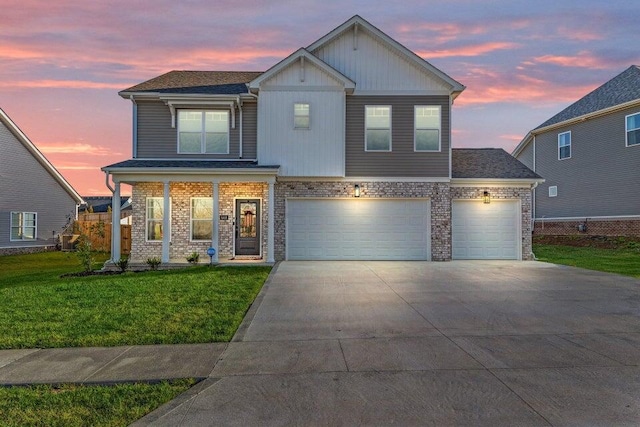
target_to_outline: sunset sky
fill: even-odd
[[[639,31],[640,0],[472,1],[315,1],[244,1],[240,0],[180,1],[149,0],[103,1],[66,1],[2,0],[0,23],[0,106],[83,196],[108,194],[100,167],[131,157],[131,103],[117,96],[118,91],[171,70],[213,70],[264,71],[300,47],[309,45],[356,13],[467,87],[453,106],[453,147],[501,147],[510,152],[528,131],[633,64],[640,64]]]

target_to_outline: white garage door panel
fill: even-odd
[[[293,260],[428,260],[430,253],[430,217],[428,200],[354,199],[292,199],[287,201],[287,258]]]
[[[489,205],[476,201],[452,201],[452,259],[519,259],[519,222],[520,214],[518,201],[492,201]]]

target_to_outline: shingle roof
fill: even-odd
[[[208,94],[239,94],[248,92],[246,84],[257,77],[263,72],[241,71],[171,71],[164,74],[129,88],[121,92],[148,92],[171,93]]]
[[[502,149],[496,148],[484,148],[478,149],[458,148],[452,150],[452,178],[504,179],[541,179],[541,177],[515,158]]]
[[[604,109],[635,100],[640,99],[640,68],[633,64],[632,66],[560,112],[533,130],[545,127],[578,117]]]
[[[277,165],[259,165],[254,161],[219,161],[197,160],[149,160],[132,159],[106,166],[102,169],[119,168],[178,168],[201,169],[275,169],[280,167]]]

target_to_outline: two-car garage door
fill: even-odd
[[[288,199],[286,208],[287,226],[287,259],[292,260],[430,260],[430,207],[428,199],[324,199]]]

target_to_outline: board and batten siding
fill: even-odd
[[[161,101],[137,101],[138,122],[137,139],[137,149],[136,158],[142,159],[149,158],[173,158],[196,159],[239,159],[239,146],[240,114],[236,108],[236,127],[231,129],[231,114],[229,118],[230,122],[229,137],[229,154],[178,154],[177,135],[177,127],[171,128],[171,114],[168,106]],[[257,152],[257,104],[253,102],[243,104],[243,148],[242,159],[255,159]],[[193,109],[208,109],[206,106],[193,106]]]
[[[449,170],[450,140],[449,136],[450,121],[449,96],[349,96],[346,103],[347,107],[346,134],[346,176],[359,177],[449,177]],[[392,152],[365,152],[365,109],[366,105],[390,105],[392,109]],[[414,109],[415,105],[426,106],[441,106],[441,152],[414,152]]]
[[[313,91],[295,90],[293,91],[261,91],[259,98],[258,140],[258,157],[261,164],[280,164],[279,176],[289,176],[344,177],[344,128],[345,94],[344,90],[324,91]],[[294,129],[294,103],[308,103],[310,107],[310,129]]]
[[[595,118],[569,126],[559,128],[536,136],[536,172],[547,180],[536,188],[536,218],[613,216],[640,215],[640,145],[636,146],[626,147],[625,134],[625,116],[640,112],[640,108],[636,107]],[[571,159],[558,160],[558,134],[571,130]],[[548,186],[557,186],[557,197],[550,198],[548,194]]]
[[[348,31],[313,52],[317,57],[357,83],[355,94],[374,91],[395,92],[406,92],[427,91],[434,94],[449,94],[449,88],[437,77],[428,75],[425,70],[390,48],[387,44],[360,27],[355,42],[353,30]]]
[[[76,202],[71,196],[5,126],[0,123],[0,248],[13,248],[52,245],[53,232],[59,235],[69,218],[74,219],[76,210]],[[11,212],[37,212],[37,240],[10,241],[10,222]]]

